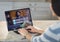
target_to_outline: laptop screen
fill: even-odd
[[[25,27],[26,26],[30,24],[31,25],[33,25],[31,15],[30,8],[22,8],[24,9],[19,9],[15,10],[5,11],[5,14],[7,22],[8,30],[11,31],[9,30],[14,30]]]

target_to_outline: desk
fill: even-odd
[[[33,26],[36,27],[37,29],[42,29],[44,30],[49,27],[49,26],[55,23],[58,22],[57,20],[55,21],[54,20],[47,20],[47,21],[46,20],[43,21],[43,20],[35,20],[33,22]],[[8,35],[7,35],[7,38],[5,39],[5,41],[21,41],[21,42],[28,42],[28,40],[26,39],[23,40],[22,38],[24,38],[21,35],[14,33],[13,31],[9,31]],[[5,28],[4,26],[6,26],[6,24],[3,24],[3,28]],[[0,22],[0,28],[2,23]],[[4,22],[3,22],[4,23]]]

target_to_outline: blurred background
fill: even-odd
[[[26,8],[30,8],[31,10],[32,19],[35,20],[57,20],[57,18],[52,16],[52,13],[50,9],[50,0],[0,0],[0,21],[5,21],[6,20],[5,17],[5,11],[16,9]]]

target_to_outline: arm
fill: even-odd
[[[30,33],[29,34],[27,30],[23,29],[19,29],[18,31],[21,35],[26,37],[28,40],[32,40],[32,37],[34,40],[34,38]],[[36,38],[36,37],[35,36],[35,38]]]
[[[20,33],[24,33],[21,35],[26,36],[27,39],[32,41],[33,42],[58,42],[60,37],[60,36],[57,35],[57,33],[60,33],[59,30],[60,32],[60,25],[58,23],[57,25],[51,26],[50,27],[46,29],[44,33],[41,34],[43,35],[37,36],[33,36],[29,33],[27,33],[29,32],[24,29],[22,29],[18,32]],[[39,31],[38,30],[38,32],[39,32]]]
[[[37,33],[41,33],[41,34],[45,31],[43,30],[37,30]]]
[[[33,37],[32,37],[31,41],[34,42],[58,42],[58,38],[60,38],[56,35],[58,34],[55,34],[56,30],[55,31],[50,27],[48,28],[47,28],[43,34],[39,36]]]
[[[42,35],[38,36],[33,36],[24,29],[22,29],[18,32],[21,34],[27,38],[29,40],[31,40],[31,42],[58,42],[58,39],[56,37],[58,36],[54,34],[51,30],[51,28],[48,28]],[[22,33],[23,33],[24,34],[22,34]]]

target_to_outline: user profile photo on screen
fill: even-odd
[[[6,17],[8,30],[12,30],[20,28],[24,28],[23,27],[24,24],[22,23],[28,23],[27,26],[28,24],[33,25],[31,15],[30,8],[25,8],[21,9],[13,10],[5,11],[5,15]]]

